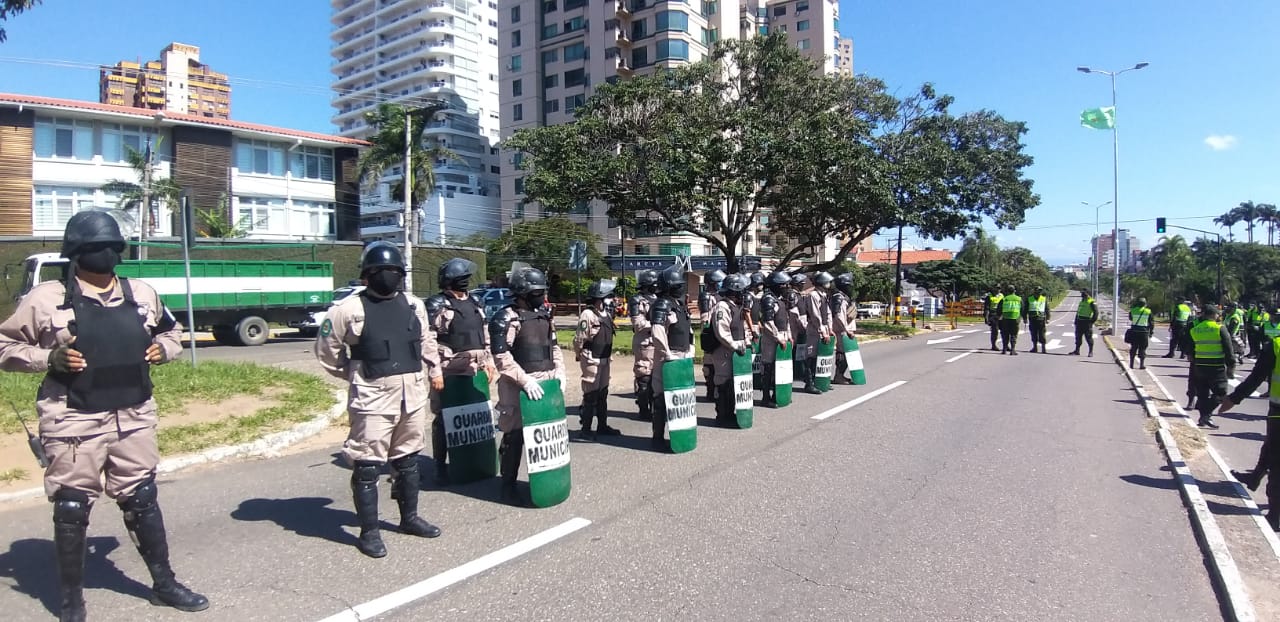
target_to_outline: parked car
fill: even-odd
[[[883,303],[873,301],[859,304],[857,308],[857,317],[860,319],[878,318],[882,316],[886,308]]]
[[[315,337],[318,333],[320,326],[323,322],[328,310],[311,312],[307,319],[289,323],[289,327],[297,329],[303,337]],[[354,294],[358,294],[365,289],[365,285],[360,285],[358,281],[354,281],[345,286],[334,290],[330,306]]]
[[[510,289],[499,287],[493,287],[491,288],[481,288],[470,290],[470,294],[481,299],[483,303],[485,316],[487,321],[491,319],[495,313],[501,309],[514,304],[514,296]]]

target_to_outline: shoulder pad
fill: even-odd
[[[771,321],[775,319],[779,307],[777,298],[771,296],[766,296],[761,299],[761,315],[763,320]]]
[[[510,324],[510,315],[505,308],[495,314],[489,324],[490,346],[492,354],[500,354],[508,351],[509,347],[507,340],[507,335]]]
[[[669,315],[674,310],[670,300],[666,298],[658,298],[652,305],[650,311],[650,319],[653,324],[665,326],[668,320]]]

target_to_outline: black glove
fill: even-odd
[[[49,368],[56,373],[65,374],[74,372],[71,368],[68,353],[72,348],[68,345],[61,345],[51,351],[48,360]]]

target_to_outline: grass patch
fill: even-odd
[[[7,484],[27,478],[28,473],[25,469],[19,468],[15,468],[4,471],[0,471],[0,484]]]
[[[192,452],[210,447],[245,442],[308,419],[333,404],[333,391],[319,376],[245,363],[204,362],[195,368],[184,362],[178,361],[152,369],[152,376],[161,422],[158,435],[161,454]],[[263,396],[268,387],[278,392],[272,398],[278,405],[260,409],[251,414],[198,424],[164,427],[164,417],[183,413],[187,404],[193,402],[217,403],[237,395]],[[34,402],[37,389],[43,377],[39,374],[0,374],[0,397],[19,408],[33,429],[35,420]],[[9,404],[4,404],[0,414],[0,432],[11,433],[22,429]]]
[[[908,336],[915,334],[918,330],[911,327],[909,322],[900,325],[896,325],[889,322],[860,320],[857,324],[859,334],[865,333],[873,335]]]

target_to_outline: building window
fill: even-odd
[[[150,129],[135,125],[125,125],[105,122],[102,126],[102,155],[105,162],[127,162],[131,150],[138,153],[144,153],[148,141],[152,136]]]
[[[519,121],[523,120],[523,105],[518,103],[513,105],[512,110],[512,116],[514,121]]]
[[[677,40],[667,40],[665,41],[659,41],[657,45],[657,60],[689,60],[688,42]]]
[[[809,30],[810,24],[810,20],[801,20],[797,22],[796,29],[798,31],[805,31]]]
[[[499,166],[495,165],[491,165],[489,168],[491,174],[496,174],[494,175],[500,174],[501,171]]]
[[[558,61],[558,50],[553,49],[551,50],[543,51],[541,57],[542,62],[544,65]]]
[[[803,50],[809,50],[811,46],[809,39],[803,39],[798,42],[798,49]]]
[[[702,3],[702,15],[705,17],[709,17],[716,14],[718,9],[718,2],[707,0]]]
[[[236,225],[252,233],[315,237],[332,237],[334,229],[334,207],[332,203],[305,201],[294,201],[290,203],[278,197],[246,197],[242,196],[237,198]]]
[[[691,244],[659,244],[659,255],[674,255],[691,256]]]
[[[542,34],[542,38],[546,39],[554,37],[559,34],[559,25],[555,23],[543,25]]]
[[[646,27],[646,19],[642,18],[632,22],[631,28],[631,40],[636,41],[642,39],[647,36]]]
[[[513,96],[517,97],[522,96],[522,79],[516,79],[512,81],[512,90]]]
[[[759,35],[763,36],[767,36],[769,32],[769,29],[767,25],[762,25],[757,29]]]
[[[649,63],[647,46],[632,49],[632,68],[640,68],[648,65]]]
[[[516,194],[524,194],[525,191],[524,186],[525,176],[520,176],[522,177],[517,177],[514,181],[514,189]]]
[[[563,9],[567,11],[583,7],[586,3],[586,0],[565,0]]]
[[[92,122],[67,119],[58,119],[46,117],[37,117],[35,121],[34,134],[34,152],[36,157],[53,158],[71,158],[81,160],[92,160],[94,153],[94,130]]]
[[[776,27],[775,32],[780,33],[784,33],[784,35],[787,31],[787,28],[785,24],[781,24],[777,26]]]
[[[608,246],[608,256],[618,256],[622,254],[622,244],[612,244]]]
[[[522,70],[522,60],[521,55],[517,54],[513,54],[510,59],[509,65],[509,69],[513,71],[518,71]]]
[[[542,3],[542,13],[544,14],[556,11],[557,9],[557,4],[556,0],[544,0]]]
[[[809,4],[808,0],[801,0],[796,3],[796,14],[807,11],[809,8]]]
[[[33,191],[32,222],[33,230],[62,231],[70,217],[78,212],[95,207],[113,207],[118,199],[111,197],[101,203],[97,202],[96,189],[86,187],[45,186],[34,186]]]
[[[585,69],[580,68],[564,72],[564,83],[565,87],[576,87],[585,85],[586,83]]]
[[[560,108],[560,103],[558,99],[553,98],[551,99],[546,99],[544,102],[544,111],[547,113],[552,113],[559,112]]]
[[[569,45],[564,48],[563,57],[565,62],[568,62],[580,60],[586,57],[586,50],[584,41]]]
[[[511,19],[512,23],[516,23],[520,22],[521,17],[520,6],[513,6],[510,11]]]
[[[330,181],[334,181],[334,162],[332,150],[318,147],[307,147],[297,146],[291,153],[291,174],[294,178]]]
[[[521,30],[517,29],[511,32],[511,43],[513,48],[517,48],[521,46],[522,42]]]
[[[544,89],[554,88],[559,86],[559,74],[551,74],[544,76],[543,84]]]
[[[786,6],[779,6],[774,8],[773,15],[775,17],[783,16],[787,14]]]
[[[704,46],[710,46],[719,40],[718,32],[718,28],[709,28],[702,31],[702,42]]]
[[[636,255],[649,255],[649,245],[644,245],[638,244],[634,246],[634,251]]]
[[[573,113],[577,108],[585,104],[585,94],[578,94],[576,95],[572,95],[565,98],[565,113]]]
[[[275,143],[243,139],[237,140],[235,157],[236,167],[241,174],[252,174],[278,176],[283,177],[285,173],[285,155],[287,146],[281,143]]]
[[[671,31],[688,32],[688,15],[680,11],[661,11],[657,13],[656,20],[655,32]]]
[[[564,22],[564,33],[574,32],[585,28],[585,20],[582,16],[572,18],[568,21]]]

